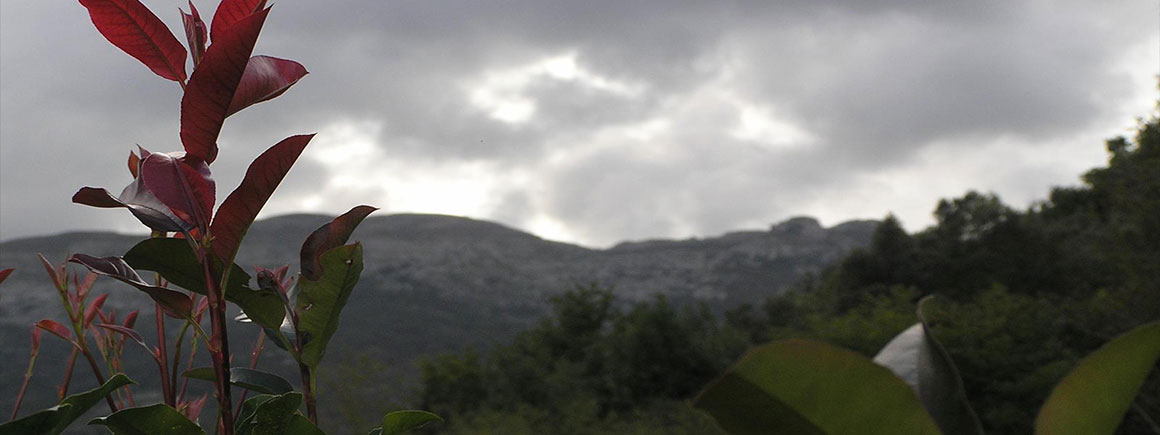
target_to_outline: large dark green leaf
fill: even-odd
[[[1147,377],[1160,359],[1160,322],[1155,322],[1134,329],[1114,339],[1086,357],[1055,387],[1038,414],[1036,421],[1036,434],[1076,434],[1093,435],[1114,433]]]
[[[382,421],[382,426],[370,433],[376,435],[398,435],[413,430],[418,429],[434,421],[444,421],[437,415],[426,411],[416,410],[405,410],[391,412],[385,415]]]
[[[128,264],[137,269],[153,271],[159,273],[172,284],[204,295],[206,286],[203,269],[191,247],[185,240],[168,238],[152,238],[141,241],[122,257]],[[231,265],[225,292],[226,299],[238,305],[249,318],[261,326],[276,328],[281,325],[285,315],[285,308],[279,295],[272,290],[255,290],[248,287],[250,276],[236,263]],[[215,260],[215,267],[221,271],[221,264],[215,256],[209,256]]]
[[[292,392],[287,394],[277,395],[259,395],[246,400],[238,417],[235,429],[236,435],[281,435],[287,433],[287,429],[302,403],[303,397],[301,393]]]
[[[93,419],[89,424],[106,426],[115,435],[150,435],[155,434],[178,435],[204,435],[205,431],[195,423],[191,421],[175,409],[165,404],[157,404],[148,406],[125,409],[104,417]]]
[[[928,313],[932,298],[928,297],[920,301],[917,312],[920,322],[916,324],[894,338],[874,357],[873,361],[892,370],[916,391],[924,407],[945,434],[952,435],[979,435],[983,433],[981,424],[966,398],[965,391],[957,369],[947,352],[930,331]]]
[[[278,395],[293,392],[293,387],[289,382],[279,376],[269,373],[242,367],[232,367],[231,371],[231,384],[263,394]],[[216,376],[212,367],[200,367],[185,371],[182,376],[193,379],[209,381],[214,381]]]
[[[118,372],[98,388],[66,397],[59,405],[34,413],[23,418],[0,425],[0,434],[6,435],[29,434],[59,434],[78,418],[116,389],[134,382],[125,375]]]
[[[326,346],[338,327],[340,314],[358,280],[363,268],[362,247],[358,242],[329,250],[321,256],[321,276],[316,280],[310,280],[304,276],[299,280],[298,289],[293,305],[298,317],[297,331],[304,343],[301,353],[301,362],[310,367],[316,367],[325,353]]]
[[[801,340],[785,340],[771,343],[752,349],[722,377],[702,391],[694,401],[696,407],[707,410],[727,432],[735,434],[765,434],[769,433],[842,435],[907,434],[938,434],[939,430],[910,388],[887,369],[854,352],[823,343]]]

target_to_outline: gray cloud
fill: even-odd
[[[527,1],[446,3],[409,1],[309,2],[276,5],[256,51],[301,61],[312,73],[286,95],[233,116],[222,133],[222,158],[213,166],[223,198],[240,179],[248,160],[287,135],[317,131],[322,133],[276,194],[271,209],[343,211],[355,203],[376,203],[392,211],[463,212],[592,244],[608,244],[620,239],[711,234],[804,213],[822,214],[823,220],[881,216],[890,210],[913,210],[903,218],[920,225],[938,196],[958,195],[978,174],[968,167],[931,170],[921,165],[960,160],[980,162],[979,150],[1003,146],[1012,151],[991,165],[1005,174],[1037,174],[1035,178],[1006,176],[993,189],[1022,198],[1100,162],[1099,139],[1147,110],[1156,93],[1140,96],[1142,85],[1154,91],[1158,47],[1145,60],[1129,50],[1156,42],[1155,5],[1141,0],[1108,4],[1073,1],[942,2],[886,0],[835,2],[617,2]],[[0,143],[0,239],[79,228],[132,228],[125,214],[70,205],[70,194],[83,184],[120,188],[127,180],[123,160],[134,143],[159,151],[176,149],[179,90],[106,43],[92,27],[82,7],[65,2],[5,2],[0,13]],[[370,143],[363,157],[326,163],[326,153],[347,153],[333,137],[354,128],[350,140]],[[1047,166],[1015,151],[1046,147],[1065,157]],[[169,2],[145,1],[176,30],[177,18]],[[365,171],[363,186],[341,182],[352,171]],[[932,173],[946,174],[940,183],[914,179]],[[563,72],[544,65],[550,59],[565,62]],[[212,16],[212,4],[200,2],[202,16]]]

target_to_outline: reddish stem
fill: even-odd
[[[71,353],[67,367],[63,383],[60,388],[58,394],[58,402],[63,400],[67,393],[68,392],[75,366],[76,361],[79,353],[79,350],[74,346]]]
[[[249,367],[251,370],[255,370],[257,366],[261,352],[263,352],[265,335],[263,330],[259,329],[257,338],[251,354],[251,359]],[[242,394],[235,408],[235,415],[240,414],[241,408],[247,397],[249,390],[242,390]]]
[[[10,420],[14,420],[17,415],[28,386],[30,382],[38,352],[33,352],[30,357],[28,369],[27,370],[22,384],[17,395],[15,404],[11,415]]]
[[[159,358],[159,364],[162,391],[165,403],[172,407],[176,407],[174,389],[170,381],[168,370],[168,363],[167,340],[165,332],[164,314],[160,303],[155,303],[155,318],[157,335]]]
[[[81,353],[85,356],[99,385],[103,385],[106,381],[102,373],[91,352],[84,348]],[[119,409],[113,400],[112,395],[106,395],[105,399],[109,407],[111,412],[117,412]]]
[[[211,269],[209,255],[205,249],[199,247],[199,256],[202,263],[211,320],[211,327],[210,342],[207,346],[210,352],[215,374],[215,384],[218,393],[219,421],[223,435],[233,435],[233,416],[230,386],[230,360],[224,297]]]

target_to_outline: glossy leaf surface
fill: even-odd
[[[887,369],[854,352],[823,343],[801,340],[785,340],[771,343],[752,349],[721,378],[703,390],[694,401],[693,405],[710,413],[727,432],[737,434],[780,433],[841,435],[846,434],[938,434],[939,430],[910,388]]]
[[[890,341],[874,358],[874,362],[890,369],[907,383],[918,395],[924,407],[946,435],[979,435],[983,433],[982,426],[967,399],[960,375],[949,355],[930,331],[927,312],[933,299],[928,297],[919,302],[917,313],[920,321]]]
[[[88,9],[92,21],[100,33],[114,45],[141,62],[160,77],[183,83],[186,79],[185,64],[186,50],[158,17],[137,0],[80,0],[81,4]]]
[[[215,203],[216,187],[206,163],[196,159],[186,158],[184,153],[151,153],[141,161],[139,176],[137,182],[163,204],[177,217],[190,226],[201,228],[208,227]]]
[[[166,238],[150,238],[140,242],[125,254],[124,261],[135,268],[159,273],[172,284],[203,295],[205,294],[205,275],[195,253],[185,240]],[[256,323],[265,327],[279,327],[285,315],[285,307],[279,295],[272,290],[255,290],[248,287],[250,277],[238,264],[231,264],[228,280],[224,288],[226,299],[236,304]],[[221,262],[215,262],[215,267],[221,271]]]
[[[258,36],[270,9],[263,9],[218,32],[213,32],[213,42],[208,48],[198,67],[191,76],[181,103],[181,117],[180,137],[187,154],[212,164],[218,153],[217,140],[229,107],[253,50]]]
[[[83,265],[91,271],[103,275],[109,276],[130,285],[147,294],[163,308],[167,313],[174,317],[184,319],[190,317],[192,309],[190,298],[179,292],[166,288],[152,285],[147,283],[122,259],[118,257],[109,257],[99,258],[81,254],[74,254],[68,261]]]
[[[303,398],[302,393],[292,392],[287,394],[277,395],[259,395],[246,400],[243,405],[235,426],[235,433],[239,435],[284,434],[291,421],[291,418],[302,404]]]
[[[235,385],[263,394],[277,395],[284,394],[294,391],[292,385],[287,381],[279,376],[269,373],[242,367],[234,367],[230,369],[231,377],[230,382]],[[182,376],[211,382],[215,380],[215,375],[212,367],[200,367],[183,372]]]
[[[302,363],[310,367],[317,367],[325,352],[325,348],[338,327],[340,314],[360,276],[363,267],[362,248],[361,244],[356,243],[331,249],[323,254],[321,260],[321,276],[316,280],[302,278],[298,284],[298,291],[293,302],[293,308],[298,317],[297,332],[301,335],[300,340],[305,343],[302,347],[301,356]]]
[[[391,412],[385,415],[382,421],[381,432],[382,435],[398,435],[413,430],[418,429],[432,422],[439,421],[444,421],[437,415],[429,412],[418,410],[405,410]]]
[[[1055,387],[1038,414],[1035,425],[1037,434],[1045,435],[1076,434],[1093,435],[1114,433],[1148,376],[1160,359],[1160,322],[1154,322],[1134,329],[1114,339],[1086,357]]]
[[[183,25],[187,37],[187,41],[190,48],[190,54],[195,68],[199,64],[204,52],[209,35],[207,26],[202,20],[198,11],[191,0],[188,4],[190,8],[190,13],[181,12]]]
[[[34,324],[35,327],[49,332],[67,341],[72,342],[72,335],[71,330],[58,322],[48,319],[43,319]]]
[[[126,208],[143,224],[153,230],[178,233],[191,230],[193,226],[179,218],[168,209],[165,205],[149,192],[141,187],[139,181],[134,181],[122,191],[120,197],[114,197],[105,188],[82,187],[72,198],[72,202],[99,208]]]
[[[178,435],[204,435],[205,431],[195,423],[191,421],[174,408],[164,404],[156,404],[154,405],[124,409],[106,417],[96,418],[88,423],[92,425],[104,425],[115,435],[144,435],[155,434]]]
[[[304,242],[300,254],[300,272],[306,279],[317,280],[322,273],[321,256],[332,249],[343,246],[363,219],[378,208],[364,205],[360,205],[337,217],[330,222],[320,227],[310,234]]]
[[[283,93],[308,73],[302,65],[295,61],[266,56],[253,56],[249,60],[237,89],[225,116],[231,115],[249,106],[275,98]]]
[[[100,386],[92,390],[68,396],[58,405],[7,423],[0,424],[0,434],[5,435],[30,434],[43,434],[54,435],[62,433],[73,422],[119,387],[135,383],[124,374],[117,373]]]
[[[263,153],[252,162],[239,186],[224,200],[211,226],[210,230],[215,239],[211,248],[219,259],[225,262],[232,262],[244,236],[262,208],[314,135],[300,135],[286,138]]]
[[[220,38],[224,29],[233,25],[244,18],[249,16],[266,6],[266,0],[223,0],[219,4],[212,20],[211,29],[212,37],[216,39]]]

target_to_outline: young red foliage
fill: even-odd
[[[224,29],[232,26],[239,21],[265,7],[266,0],[223,0],[218,6],[212,21],[211,28],[211,34],[215,41],[220,37]]]
[[[313,134],[292,136],[281,141],[267,150],[252,162],[239,186],[224,200],[210,228],[215,240],[211,247],[214,253],[226,264],[232,263],[242,239],[259,212],[312,138]]]
[[[211,164],[216,158],[218,150],[216,142],[227,113],[252,52],[262,26],[269,12],[268,8],[253,13],[221,31],[213,34],[214,38],[197,68],[193,72],[181,102],[181,120],[180,137],[187,154]]]
[[[310,280],[317,280],[321,275],[321,255],[331,249],[344,245],[352,233],[366,216],[378,209],[364,204],[354,208],[312,232],[303,243],[300,254],[300,267],[302,276]]]
[[[226,116],[231,115],[251,105],[272,99],[280,95],[309,72],[302,65],[295,61],[259,55],[250,58],[238,87],[227,111]]]
[[[179,218],[191,226],[203,229],[208,226],[216,199],[216,187],[206,163],[186,157],[183,153],[151,153],[142,160],[138,180],[142,185]]]
[[[55,321],[48,319],[43,319],[35,324],[36,327],[49,332],[63,339],[72,343],[72,333],[67,327]]]
[[[190,13],[181,12],[182,16],[183,26],[186,33],[187,39],[190,49],[190,54],[195,69],[204,53],[208,36],[208,31],[197,10],[192,1],[189,1]]]
[[[9,268],[7,269],[0,270],[0,283],[7,279],[10,274],[15,270],[11,268]]]
[[[87,327],[90,325],[103,306],[109,295],[107,293],[99,296],[91,302],[85,313],[83,326]]]
[[[185,64],[186,50],[164,24],[146,7],[137,0],[80,0],[81,4],[88,9],[92,21],[100,33],[113,44],[131,56],[137,59],[159,76],[184,84],[186,77]]]

